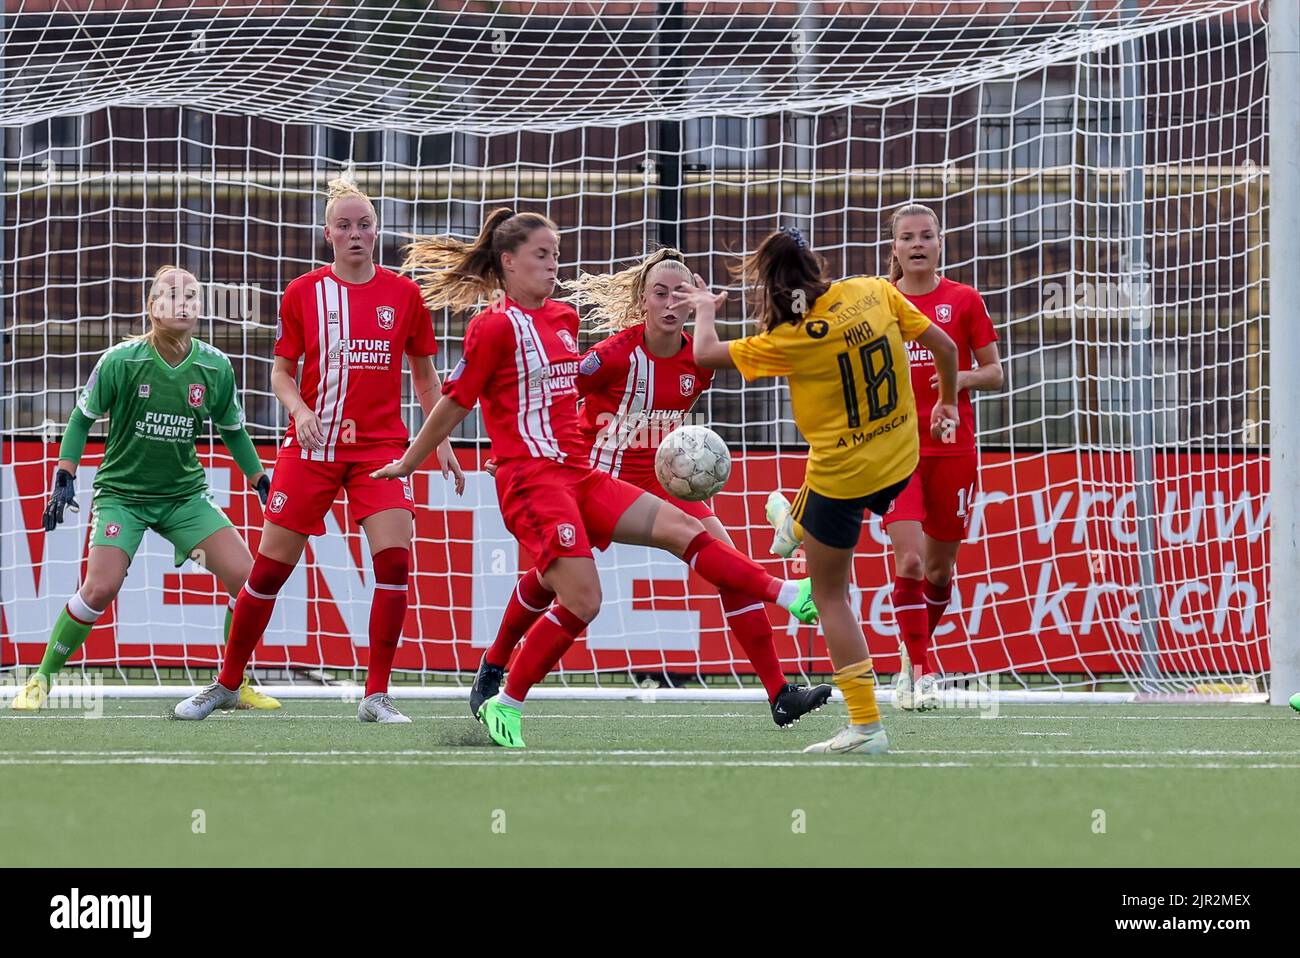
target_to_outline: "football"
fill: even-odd
[[[703,501],[715,496],[725,485],[731,473],[731,457],[727,446],[718,434],[704,426],[686,425],[668,434],[659,445],[655,459],[656,475],[665,490],[679,499],[690,501]]]

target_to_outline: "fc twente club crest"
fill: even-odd
[[[379,306],[377,309],[377,315],[378,323],[381,329],[386,331],[393,330],[395,323],[395,308],[390,306]]]

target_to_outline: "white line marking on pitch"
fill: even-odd
[[[495,749],[485,744],[452,748],[349,750],[190,750],[183,749],[93,750],[44,749],[40,750],[0,750],[0,756],[99,757],[194,757],[198,758],[245,757],[329,758],[338,757],[380,758],[385,757],[450,757],[471,758],[477,754],[485,758],[502,755]],[[1018,756],[1055,758],[1059,757],[1226,758],[1300,757],[1299,750],[1101,749],[893,749],[889,755],[905,755],[976,757]],[[561,749],[539,748],[531,751],[530,755],[587,757],[591,759],[633,757],[714,757],[792,755],[794,749]]]
[[[0,759],[0,765],[33,766],[60,765],[85,766],[136,765],[181,766],[257,766],[280,765],[325,766],[458,767],[651,767],[756,768],[761,767],[800,768],[853,767],[867,769],[999,768],[1004,769],[1093,769],[1242,770],[1300,769],[1300,763],[1103,763],[1026,762],[981,764],[958,762],[898,762],[864,758],[856,760],[780,760],[722,761],[607,759],[583,760],[553,759],[486,760],[444,759],[433,761],[359,759],[296,759],[280,762],[264,758],[217,761],[209,759],[141,757],[110,759]]]

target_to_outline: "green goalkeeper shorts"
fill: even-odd
[[[187,560],[198,545],[215,532],[233,525],[225,514],[214,502],[208,491],[187,498],[154,502],[127,501],[111,494],[96,493],[93,499],[91,546],[112,546],[120,549],[133,559],[146,529],[152,529],[169,541],[174,549],[175,565],[179,567]]]

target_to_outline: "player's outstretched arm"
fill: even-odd
[[[937,373],[939,396],[933,410],[931,422],[931,435],[937,440],[954,434],[959,420],[957,405],[957,349],[951,338],[936,324],[932,324],[915,340],[933,353]]]
[[[673,306],[684,302],[692,308],[694,315],[693,357],[698,366],[711,369],[735,368],[728,346],[719,340],[715,326],[716,310],[726,302],[727,296],[725,292],[714,294],[699,275],[694,274],[694,286],[680,284],[673,290],[671,300]]]
[[[430,356],[415,356],[408,354],[408,362],[411,373],[413,390],[426,417],[431,415],[441,391],[441,381]],[[437,446],[437,453],[440,469],[444,479],[454,478],[456,495],[464,494],[465,477],[449,437]]]
[[[401,459],[371,473],[371,478],[401,478],[411,474],[440,446],[449,439],[450,434],[471,411],[445,394],[437,403]]]

